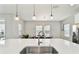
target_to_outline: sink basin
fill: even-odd
[[[58,53],[55,48],[51,47],[25,47],[25,49],[24,47],[20,53],[21,54],[58,54]]]

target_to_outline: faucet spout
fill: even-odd
[[[42,43],[39,39],[38,41],[38,45],[40,45]]]
[[[40,41],[40,37],[45,37],[45,35],[44,31],[40,31],[38,34],[38,45],[39,45],[43,42]]]

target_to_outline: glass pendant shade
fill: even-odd
[[[70,6],[74,6],[74,4],[70,4]]]
[[[50,18],[53,19],[52,10],[52,3],[51,5],[51,14]]]
[[[35,4],[33,7],[34,11],[33,9],[33,14],[32,19],[35,20],[36,20],[35,9]]]
[[[17,17],[16,15],[15,20],[17,20],[18,22],[19,19],[18,15]]]
[[[53,19],[53,15],[51,15],[51,19]]]
[[[34,20],[36,20],[36,16],[35,15],[31,18]]]

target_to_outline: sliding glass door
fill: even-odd
[[[5,20],[0,20],[0,40],[5,40]]]

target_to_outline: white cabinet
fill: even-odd
[[[79,23],[79,14],[78,12],[75,16],[75,23]]]

